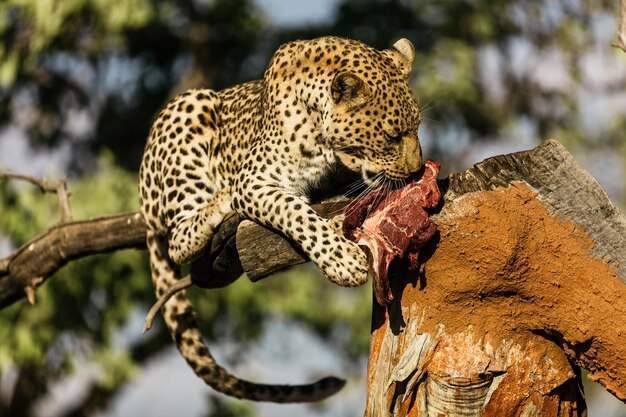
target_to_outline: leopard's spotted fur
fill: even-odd
[[[317,184],[333,180],[327,176],[339,162],[368,179],[380,172],[393,181],[403,179],[421,167],[421,152],[417,134],[420,112],[407,81],[414,55],[412,43],[403,38],[390,49],[379,51],[356,41],[332,37],[311,40],[291,42],[280,47],[274,55],[262,79],[216,92],[211,90],[191,90],[173,99],[158,116],[149,135],[140,171],[140,197],[142,210],[149,229],[147,238],[154,285],[159,296],[180,277],[180,265],[194,260],[210,240],[217,225],[233,210],[254,221],[279,230],[294,240],[331,281],[343,286],[357,286],[367,281],[367,257],[356,245],[335,232],[331,224],[317,215],[308,205],[307,194]],[[191,305],[182,291],[165,304],[162,311],[166,323],[180,351],[196,373],[217,391],[240,398],[281,402],[318,400],[342,388],[342,381],[330,378],[305,386],[280,386],[256,384],[237,379],[215,363],[198,330]]]

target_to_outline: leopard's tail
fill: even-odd
[[[281,403],[300,402],[312,402],[319,401],[336,393],[344,386],[345,381],[334,377],[326,377],[314,383],[303,385],[279,385],[259,384],[240,379],[233,375],[217,364],[202,337],[196,321],[194,309],[185,295],[184,291],[180,291],[165,303],[161,311],[166,325],[180,352],[196,374],[215,390],[229,396],[256,401],[264,401]],[[158,298],[174,283],[181,278],[180,268],[167,255],[167,244],[164,239],[149,232],[147,239],[147,243],[152,271],[152,280]]]

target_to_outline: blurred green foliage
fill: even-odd
[[[464,152],[474,143],[506,137],[526,119],[538,138],[557,137],[573,150],[608,150],[626,160],[626,142],[622,140],[626,122],[623,112],[593,131],[584,126],[587,98],[610,97],[624,90],[623,76],[595,87],[583,62],[609,46],[602,27],[615,20],[616,4],[608,1],[526,2],[518,0],[437,2],[416,0],[339,0],[333,20],[309,26],[273,27],[251,0],[10,0],[0,3],[0,136],[10,127],[25,132],[33,149],[70,149],[70,162],[65,168],[70,177],[71,205],[76,219],[137,210],[136,172],[152,117],[168,98],[190,87],[220,88],[259,77],[276,46],[291,39],[333,35],[355,38],[382,49],[401,37],[408,37],[416,46],[413,86],[426,115],[425,129],[430,139],[430,157],[446,160],[448,168],[462,165]],[[42,398],[55,380],[71,373],[78,364],[88,363],[106,370],[73,415],[88,415],[105,406],[122,383],[130,378],[142,363],[172,344],[160,325],[141,338],[138,329],[129,328],[134,318],[142,316],[153,301],[147,258],[142,251],[127,250],[85,258],[67,265],[38,290],[36,307],[20,302],[0,312],[0,374],[11,365],[18,375],[10,407],[0,399],[0,415],[27,415],[36,400]],[[341,290],[327,283],[311,266],[304,266],[254,284],[243,278],[224,290],[190,291],[205,333],[210,340],[219,339],[227,329],[236,340],[253,341],[262,333],[266,318],[290,316],[311,328],[353,359],[368,352],[371,306],[371,286]],[[0,235],[16,246],[55,223],[60,218],[55,195],[44,195],[28,184],[0,181]],[[213,415],[248,415],[242,408],[213,399]],[[539,63],[552,58],[556,86],[536,77]],[[626,59],[620,51],[601,55],[606,68]]]
[[[85,29],[85,25],[75,24],[80,22],[83,16],[92,16],[97,18],[89,21],[89,29],[95,38],[100,38],[99,49],[124,42],[120,35],[121,31],[146,25],[154,16],[151,2],[147,0],[126,1],[122,0],[68,0],[60,2],[53,0],[16,0],[0,4],[0,13],[2,20],[0,27],[5,34],[12,29],[17,31],[28,30],[28,44],[20,43],[18,39],[10,50],[3,50],[0,56],[0,61],[5,61],[4,57],[19,56],[22,66],[11,71],[15,77],[3,79],[1,85],[5,86],[15,81],[18,72],[34,72],[39,55],[63,43],[64,38],[77,35]],[[16,62],[9,58],[8,62]]]

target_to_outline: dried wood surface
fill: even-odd
[[[414,275],[396,264],[392,286],[395,299],[389,307],[375,307],[368,373],[368,401],[365,416],[541,416],[585,416],[585,405],[580,383],[580,367],[588,368],[590,378],[596,380],[622,401],[626,400],[626,289],[624,283],[624,217],[611,203],[595,180],[578,165],[557,141],[548,141],[533,150],[489,159],[462,174],[454,174],[441,184],[446,191],[443,208],[433,219],[439,227],[439,236],[422,252],[420,272]]]
[[[617,272],[622,281],[626,282],[626,219],[610,200],[595,178],[577,164],[570,153],[557,140],[548,140],[533,150],[498,156],[481,162],[465,172],[450,174],[448,190],[444,198],[449,203],[465,193],[505,187],[516,181],[523,181],[537,191],[539,200],[553,214],[582,228],[595,244],[590,250],[594,257],[609,263]]]

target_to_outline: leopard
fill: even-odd
[[[332,185],[337,166],[346,168],[370,185],[381,178],[394,182],[403,181],[421,169],[422,153],[418,134],[422,113],[408,81],[416,51],[408,39],[400,39],[387,49],[379,50],[358,41],[340,37],[328,36],[314,39],[293,41],[280,46],[269,61],[262,78],[219,90],[191,89],[172,99],[156,117],[149,132],[139,172],[139,199],[147,230],[146,238],[153,284],[158,298],[182,279],[183,265],[196,263],[204,254],[220,222],[233,213],[279,232],[294,242],[331,282],[346,287],[359,286],[368,280],[368,256],[357,244],[345,238],[336,223],[320,216],[310,206],[311,192],[322,185]],[[183,290],[161,306],[162,317],[179,351],[196,374],[216,391],[233,397],[255,401],[288,402],[319,401],[339,391],[346,382],[333,376],[305,385],[279,385],[256,383],[236,377],[216,362],[201,335],[193,307]]]

